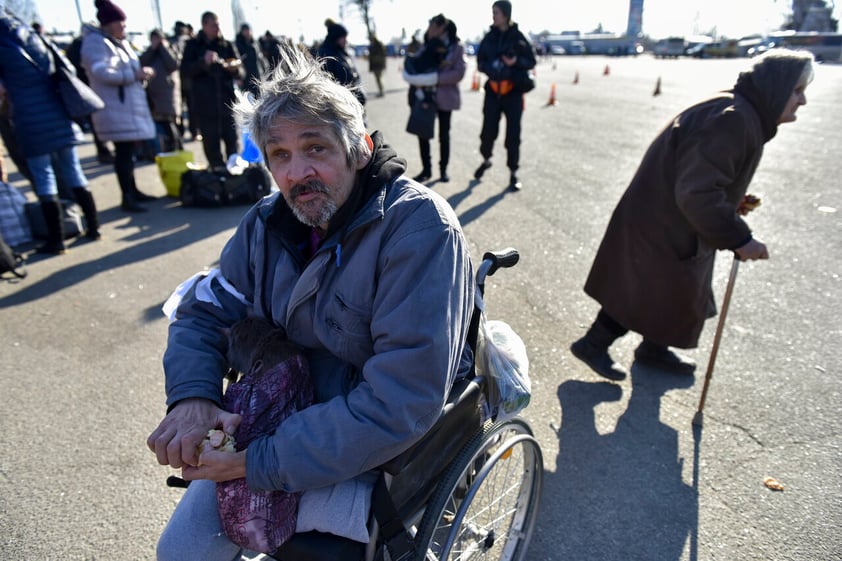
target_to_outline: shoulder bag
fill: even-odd
[[[44,40],[45,44],[50,51],[54,62],[55,70],[51,77],[54,82],[61,101],[71,119],[78,121],[105,107],[105,103],[90,87],[77,77],[75,71],[67,66],[63,58],[51,42]]]

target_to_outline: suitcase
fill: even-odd
[[[189,207],[215,207],[239,205],[251,205],[270,193],[272,184],[271,176],[265,168],[259,164],[248,165],[241,175],[232,175],[224,169],[188,170],[182,174],[181,179],[180,199],[183,205]]]

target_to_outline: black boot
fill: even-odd
[[[413,179],[418,182],[423,183],[431,179],[431,170],[427,168],[424,168],[421,173],[417,174]]]
[[[439,180],[444,183],[450,182],[450,178],[448,174],[445,166],[440,166],[440,178]]]
[[[133,191],[133,195],[135,199],[139,202],[150,202],[158,200],[158,197],[144,193],[140,191],[135,187]]]
[[[99,231],[99,223],[97,211],[93,197],[90,191],[84,187],[79,187],[72,190],[75,199],[83,211],[86,223],[86,228],[85,237],[90,240],[97,240],[101,239],[101,235]]]
[[[634,352],[635,359],[637,363],[672,374],[685,375],[692,375],[696,368],[695,362],[688,358],[674,352],[667,347],[644,338],[641,343]]]
[[[474,173],[474,178],[479,181],[483,175],[492,165],[491,159],[485,159],[476,170]]]
[[[36,249],[37,253],[58,255],[66,253],[66,249],[64,243],[64,237],[61,206],[57,195],[40,197],[39,196],[41,209],[43,214],[47,231],[47,243]]]
[[[137,199],[133,194],[127,193],[124,192],[122,196],[121,209],[126,212],[135,213],[147,212],[149,210],[140,204]]]
[[[575,342],[570,347],[571,352],[599,375],[612,380],[623,380],[627,374],[625,370],[612,359],[608,352],[609,346],[617,339],[618,335],[612,332],[601,322],[597,319],[583,337]]]

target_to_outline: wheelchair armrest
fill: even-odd
[[[480,427],[479,414],[480,400],[484,380],[480,378],[464,379],[456,382],[451,390],[441,415],[428,432],[417,442],[411,447],[396,457],[382,465],[381,469],[394,476],[398,475],[406,466],[420,456],[426,455],[430,451],[437,455],[444,455],[446,450],[451,447],[447,444],[453,440],[462,441],[454,449],[459,450],[462,444],[474,434],[475,428]],[[438,474],[429,474],[433,477]]]
[[[463,380],[454,385],[442,414],[426,435],[409,449],[380,468],[393,477],[389,492],[396,510],[404,517],[408,516],[428,499],[434,489],[440,475],[482,426],[481,405],[481,398],[484,392],[484,380],[479,377],[470,380]]]

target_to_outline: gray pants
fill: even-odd
[[[239,560],[243,550],[224,535],[218,512],[216,494],[216,483],[208,480],[196,480],[190,484],[159,539],[157,550],[157,561],[232,561]]]

